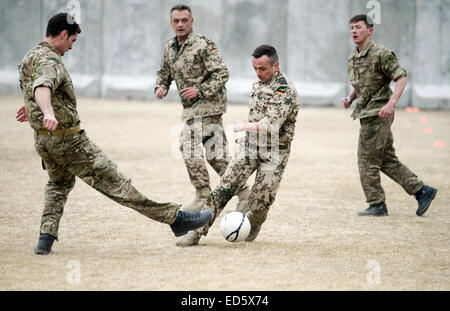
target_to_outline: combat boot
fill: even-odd
[[[193,246],[198,244],[202,234],[201,228],[197,230],[192,230],[190,231],[186,234],[182,236],[177,239],[176,244],[177,246],[182,247]]]
[[[246,187],[240,191],[237,195],[238,199],[238,202],[236,206],[235,210],[241,212],[245,214],[248,210],[248,200],[250,192],[248,186],[244,186]]]
[[[55,239],[56,238],[48,234],[40,234],[39,240],[37,245],[35,249],[35,254],[42,255],[46,255],[50,253],[51,251],[52,246]]]
[[[434,188],[430,186],[424,185],[415,195],[415,197],[418,202],[418,208],[415,215],[419,216],[423,215],[426,212],[430,205],[432,200],[434,199],[437,193],[437,189]]]
[[[206,201],[211,191],[210,187],[204,187],[206,188],[202,188],[196,189],[196,195],[194,200],[189,204],[182,208],[183,211],[194,212],[199,212],[202,208]]]
[[[388,211],[385,202],[380,202],[380,203],[368,205],[370,206],[365,210],[361,212],[358,213],[358,216],[388,216]]]
[[[205,211],[192,213],[183,211],[180,210],[176,219],[174,223],[170,225],[171,228],[176,237],[179,237],[186,234],[189,231],[202,227],[211,221],[212,215],[211,211],[207,210]]]
[[[257,226],[253,226],[252,224],[249,234],[245,240],[247,242],[251,242],[255,240],[259,233],[261,228],[261,225]]]

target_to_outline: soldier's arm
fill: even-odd
[[[157,76],[156,85],[154,91],[155,95],[159,98],[162,98],[167,95],[167,93],[170,87],[171,83],[173,79],[170,74],[170,70],[169,55],[168,46],[166,46],[164,50],[161,66],[159,70],[157,72]]]
[[[57,57],[53,57],[51,55],[41,60],[36,69],[36,78],[32,87],[32,93],[36,102],[42,111],[44,115],[43,123],[44,127],[51,131],[55,130],[58,126],[58,122],[55,117],[51,101],[52,92],[53,94],[62,82],[64,78],[62,72],[64,71],[60,62]]]
[[[234,127],[234,131],[237,132],[247,131],[249,132],[258,133],[260,132],[265,133],[267,132],[266,128],[263,123],[264,122],[258,121],[260,122],[248,122],[241,120],[239,120],[235,122]]]
[[[201,56],[204,62],[208,74],[205,78],[200,84],[196,86],[199,91],[197,95],[202,98],[207,98],[216,95],[225,85],[229,78],[229,72],[222,57],[217,49],[216,45],[213,41],[209,41],[206,48],[201,52]]]
[[[58,126],[58,122],[55,117],[53,109],[51,102],[51,89],[44,86],[40,86],[35,89],[34,97],[36,102],[42,111],[44,115],[43,122],[44,127],[50,131],[54,131]]]
[[[392,101],[396,103],[398,102],[407,84],[407,80],[406,76],[402,76],[396,80],[396,83],[394,91],[390,99],[390,101]]]
[[[397,79],[394,91],[389,100],[387,104],[383,106],[380,110],[379,115],[382,118],[386,118],[390,116],[393,112],[395,108],[395,106],[399,100],[406,86],[407,82],[407,80],[405,76],[401,76],[401,77]]]
[[[407,76],[405,69],[400,66],[397,60],[396,55],[391,51],[387,50],[380,54],[381,69],[385,75],[391,79],[391,80],[396,81],[395,89],[388,102],[388,103],[381,108],[379,113],[379,117],[386,118],[390,116],[393,112],[396,104],[400,98],[406,86],[407,82],[406,76]]]

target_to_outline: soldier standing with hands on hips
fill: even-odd
[[[357,215],[388,216],[388,211],[385,202],[385,194],[381,185],[380,176],[380,171],[402,186],[407,193],[414,196],[418,202],[417,215],[421,216],[426,212],[437,193],[437,189],[426,185],[408,168],[399,161],[395,153],[391,128],[394,118],[394,109],[407,83],[407,72],[399,65],[395,53],[370,39],[374,29],[372,20],[366,15],[361,14],[350,18],[350,33],[356,47],[348,61],[348,71],[352,88],[350,94],[341,100],[346,110],[357,97],[358,101],[352,115],[354,119],[359,118],[361,124],[358,148],[358,163],[361,182],[369,207]],[[396,82],[394,93],[390,88],[391,80]]]
[[[175,80],[183,106],[182,119],[185,123],[180,138],[180,149],[192,184],[196,190],[196,196],[192,203],[183,207],[183,210],[192,211],[200,211],[211,190],[209,177],[203,152],[204,148],[207,161],[219,175],[223,175],[229,163],[227,140],[223,126],[222,115],[226,111],[227,99],[225,85],[229,77],[229,72],[214,42],[202,35],[195,33],[192,28],[194,21],[190,7],[186,5],[176,5],[170,10],[171,25],[176,35],[166,43],[163,54],[161,67],[158,71],[155,92],[155,96],[160,99],[164,98],[167,94],[172,80]],[[239,201],[236,209],[245,212],[247,208],[249,191],[244,183],[237,193]]]
[[[131,180],[120,173],[116,164],[110,160],[104,152],[87,137],[85,131],[81,129],[79,116],[76,108],[77,104],[72,81],[62,61],[62,56],[71,49],[81,30],[69,13],[58,13],[49,20],[46,33],[46,38],[24,56],[22,63],[19,67],[20,82],[25,104],[17,113],[16,119],[21,122],[28,121],[34,131],[35,147],[48,173],[49,179],[45,189],[45,205],[41,221],[39,241],[35,249],[35,254],[49,254],[54,241],[58,236],[59,224],[68,195],[75,185],[75,176],[79,177],[89,185],[119,204],[129,207],[149,218],[169,225],[176,236],[180,236],[193,229],[201,227],[211,219],[211,212],[192,213],[180,211],[181,205],[174,203],[159,203],[145,197],[133,186]]]

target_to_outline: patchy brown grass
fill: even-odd
[[[398,110],[393,128],[398,157],[427,183],[439,188],[439,194],[424,217],[415,216],[416,200],[405,193],[400,186],[383,176],[390,216],[381,218],[362,218],[355,215],[360,210],[366,208],[357,170],[356,151],[359,123],[351,121],[348,110],[334,108],[301,108],[291,157],[274,205],[260,235],[254,243],[228,243],[220,236],[218,221],[196,248],[178,248],[169,227],[152,221],[131,210],[114,203],[79,180],[69,197],[60,228],[60,239],[49,256],[37,256],[32,252],[37,241],[47,174],[41,169],[40,160],[33,147],[33,133],[27,124],[20,124],[15,121],[15,113],[21,104],[21,97],[2,96],[0,122],[0,290],[449,290],[449,218],[449,177],[450,111],[427,111],[414,114]],[[170,150],[178,148],[178,137],[171,132],[180,121],[181,105],[174,103],[79,99],[79,111],[88,136],[104,150],[134,182],[138,189],[154,200],[188,203],[194,195],[182,160],[173,157]],[[226,125],[247,116],[247,107],[230,105],[224,119]],[[80,283],[73,282],[74,262],[79,264]],[[212,186],[218,185],[218,177],[210,170]],[[236,202],[235,197],[226,207],[225,212],[232,209]],[[432,147],[438,139],[444,143],[445,147]],[[432,133],[422,134],[423,128],[432,128]],[[423,117],[427,117],[427,123],[418,122]],[[378,270],[379,279],[372,278]]]

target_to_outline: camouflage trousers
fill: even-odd
[[[173,203],[158,203],[147,198],[133,186],[131,180],[124,176],[118,169],[116,164],[110,160],[102,150],[90,140],[83,130],[77,134],[70,136],[44,136],[35,134],[35,147],[44,162],[49,178],[45,191],[45,205],[41,221],[40,232],[49,234],[57,238],[58,234],[59,224],[68,195],[75,185],[76,175],[89,185],[119,204],[129,207],[146,216],[156,221],[168,224],[174,223],[181,205]]]
[[[210,187],[210,179],[206,164],[207,161],[213,168],[219,176],[222,176],[228,166],[230,159],[228,151],[228,146],[222,119],[221,115],[208,116],[187,120],[180,136],[179,146],[181,152],[192,184],[196,189],[201,189],[206,187]]]
[[[206,235],[210,227],[232,197],[247,181],[252,174],[256,171],[255,181],[251,189],[248,201],[248,208],[250,210],[246,213],[252,226],[258,226],[263,224],[267,217],[269,209],[275,200],[276,196],[290,153],[290,149],[281,150],[277,150],[276,158],[271,157],[272,153],[268,150],[263,151],[258,149],[252,151],[251,148],[245,147],[241,145],[237,154],[231,161],[225,172],[221,178],[219,184],[211,193],[208,198],[204,208],[212,211],[213,217],[209,225],[205,226],[202,233]]]
[[[366,199],[367,203],[372,204],[380,203],[385,201],[385,194],[381,184],[380,175],[380,171],[402,186],[405,191],[411,195],[415,194],[424,184],[413,172],[399,161],[395,153],[391,128],[395,116],[391,114],[391,117],[384,119],[377,116],[360,119],[361,126],[358,147],[358,163],[361,183]]]

